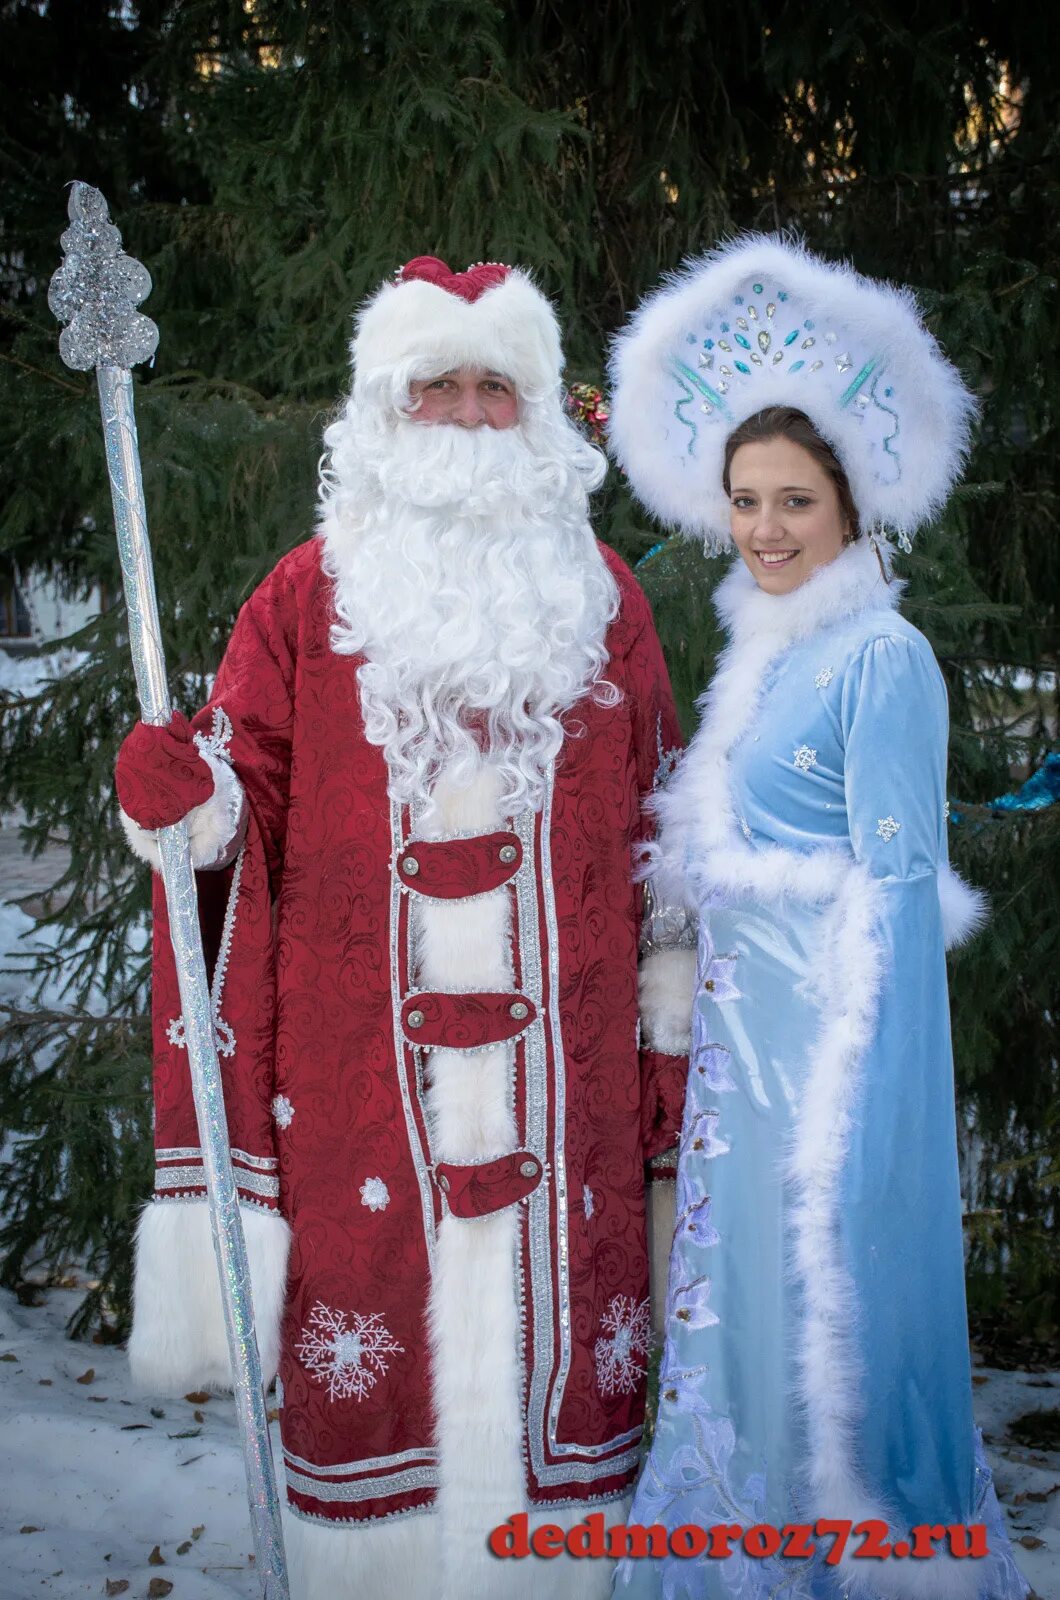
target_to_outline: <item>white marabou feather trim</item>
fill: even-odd
[[[134,1284],[134,1316],[128,1351],[131,1373],[138,1387],[160,1394],[179,1395],[191,1389],[230,1389],[231,1370],[207,1203],[202,1200],[182,1202],[152,1201],[143,1211],[137,1230]],[[241,1212],[248,1257],[263,1378],[267,1386],[278,1368],[280,1323],[285,1297],[287,1263],[291,1234],[286,1220],[281,1215],[243,1206]]]
[[[664,522],[705,538],[716,548],[731,548],[728,503],[722,485],[725,442],[736,426],[767,406],[793,406],[803,411],[835,449],[846,471],[863,526],[881,523],[910,535],[941,508],[963,465],[976,406],[958,371],[947,361],[922,320],[911,291],[866,279],[848,266],[825,261],[781,236],[745,235],[682,267],[640,305],[612,348],[610,442],[638,497]]]
[[[439,1517],[429,1512],[358,1524],[316,1522],[288,1514],[284,1526],[292,1600],[335,1600],[345,1596],[393,1597],[397,1600],[467,1600],[479,1591],[467,1588],[463,1574],[447,1572],[439,1566]],[[486,1549],[485,1540],[493,1525],[481,1523],[475,1534],[483,1549],[490,1581],[485,1600],[608,1600],[613,1564],[610,1560],[577,1559],[564,1555],[554,1558],[498,1558]],[[528,1532],[548,1523],[568,1530],[592,1511],[604,1511],[606,1526],[624,1522],[630,1504],[627,1498],[606,1504],[557,1508],[539,1507],[529,1514]]]
[[[967,884],[951,866],[947,864],[939,869],[938,886],[946,950],[965,944],[983,927],[989,916],[989,902],[985,893]]]
[[[642,1043],[645,1048],[668,1054],[687,1055],[691,1042],[691,1019],[696,979],[696,952],[691,949],[658,950],[642,960],[639,969],[639,1007],[642,1030]]]
[[[201,752],[213,772],[215,787],[210,797],[187,814],[192,863],[196,870],[218,869],[231,862],[245,833],[247,812],[244,791],[232,767],[207,748]],[[156,834],[143,828],[119,807],[119,818],[128,843],[134,854],[157,871],[161,866]]]

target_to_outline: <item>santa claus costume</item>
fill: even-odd
[[[496,1559],[486,1535],[515,1512],[567,1526],[602,1504],[620,1519],[638,1465],[650,1331],[645,1223],[645,1165],[674,1143],[683,1101],[693,972],[689,951],[653,949],[637,976],[643,900],[631,877],[632,855],[652,824],[644,808],[680,741],[666,670],[647,604],[624,564],[591,536],[586,503],[604,465],[562,413],[560,340],[552,308],[523,272],[487,265],[457,275],[430,258],[411,264],[362,309],[353,343],[354,385],[344,411],[327,433],[318,534],[283,558],[242,609],[192,744],[179,730],[135,730],[119,761],[119,791],[133,848],[154,859],[149,826],[174,819],[163,790],[201,800],[189,817],[199,892],[234,1163],[247,1237],[262,1365],[280,1376],[292,1595],[305,1600],[348,1594],[454,1597],[605,1595],[609,1562]],[[164,898],[155,896],[156,1187],[139,1227],[131,1363],[141,1382],[168,1393],[228,1380],[228,1364]],[[520,419],[510,430],[423,425],[410,410],[410,382],[469,367],[501,373],[517,388]]]

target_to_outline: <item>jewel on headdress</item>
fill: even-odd
[[[735,336],[738,344],[745,350],[750,350],[751,347],[749,339],[743,334],[738,334]]]
[[[699,355],[698,364],[699,368],[703,370],[708,370],[712,368],[714,364],[714,355],[703,352]]]
[[[757,311],[753,305],[748,307],[748,317],[753,321],[759,321]]]
[[[805,362],[802,358],[792,363],[792,364],[788,371],[793,374],[805,366]]]
[[[823,366],[823,361],[818,359],[812,363],[809,369],[811,373],[820,370]]]
[[[750,375],[750,368],[741,361],[737,360],[734,365],[738,371],[746,375]]]
[[[756,353],[752,351],[750,358],[755,365],[761,366],[762,362],[761,357]]]
[[[769,333],[763,329],[757,336],[757,342],[760,349],[765,352],[769,350],[771,341]]]
[[[766,314],[768,318],[773,318],[776,307],[775,302],[770,301],[766,307]]]
[[[732,354],[732,346],[726,340],[720,340],[718,344],[718,348],[727,353]]]
[[[703,401],[700,408],[703,414],[708,415],[713,414],[714,408],[708,401]]]
[[[796,329],[786,336],[784,342],[785,346],[789,346],[797,340],[799,336],[799,330]]]
[[[835,364],[838,372],[843,373],[847,371],[852,367],[853,363],[852,359],[849,353],[845,352],[835,358]]]
[[[777,366],[784,358],[784,350],[779,350],[773,354],[772,365]]]
[[[736,326],[740,329],[747,331],[748,329],[748,323],[745,318],[740,317],[736,319]]]
[[[753,286],[754,292],[757,294],[761,294],[763,291],[763,285],[760,283],[755,283]]]
[[[815,338],[811,336],[803,340],[800,348],[804,349],[808,349],[814,346],[816,342]]]
[[[721,374],[726,377],[732,377],[733,375],[732,368],[724,364],[720,369]]]

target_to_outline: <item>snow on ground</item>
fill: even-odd
[[[10,1292],[0,1293],[0,1597],[4,1600],[125,1594],[131,1600],[164,1592],[179,1600],[250,1600],[260,1592],[250,1554],[253,1547],[237,1432],[231,1398],[215,1397],[204,1403],[137,1395],[132,1386],[123,1349],[68,1341],[63,1327],[81,1297],[76,1290],[49,1290],[41,1306],[21,1306]],[[149,1560],[156,1546],[163,1564]]]
[[[250,1600],[258,1594],[247,1503],[232,1402],[216,1395],[206,1403],[138,1395],[130,1384],[123,1350],[68,1341],[62,1330],[78,1299],[75,1290],[49,1290],[39,1307],[20,1306],[10,1292],[0,1293],[0,1594],[0,1600],[105,1595],[107,1583],[126,1582],[128,1600],[149,1596],[152,1579],[171,1583],[173,1600]],[[1021,1568],[1042,1600],[1060,1600],[1060,1451],[1028,1451],[1006,1438],[1006,1424],[1030,1411],[1060,1406],[1060,1372],[1037,1374],[976,1368],[975,1403]],[[156,1546],[164,1564],[150,1564]],[[273,1424],[274,1450],[278,1457],[278,1428]],[[378,1600],[357,1594],[340,1600]]]

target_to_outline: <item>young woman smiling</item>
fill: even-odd
[[[1020,1600],[1027,1590],[1014,1564],[972,1413],[944,947],[974,931],[981,907],[946,862],[946,688],[928,642],[897,610],[902,584],[889,580],[892,536],[902,544],[942,506],[962,464],[974,402],[920,320],[912,297],[823,262],[785,241],[750,237],[687,269],[641,308],[615,348],[611,438],[633,488],[658,515],[740,557],[715,596],[730,642],[702,704],[702,725],[658,806],[663,826],[651,884],[656,905],[681,903],[699,913],[699,980],[679,1166],[656,1431],[630,1516],[637,1524],[819,1527],[816,1556],[624,1560],[615,1592],[630,1599]],[[962,1526],[986,1524],[989,1554],[962,1556]],[[856,1560],[869,1523],[892,1555]],[[925,1524],[939,1536],[932,1559],[908,1559]]]

